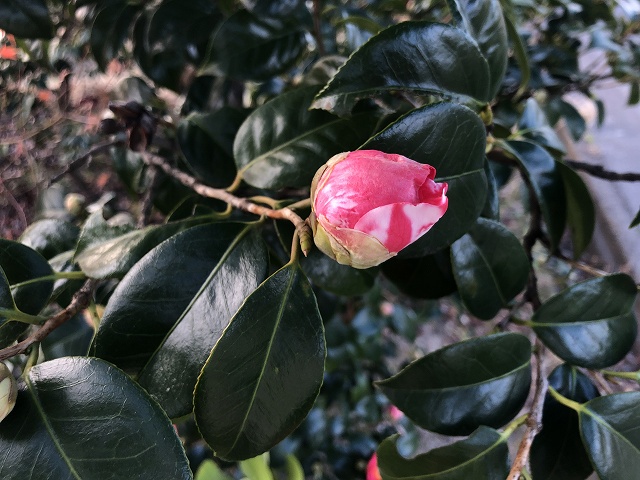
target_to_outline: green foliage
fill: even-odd
[[[605,110],[592,91],[602,74],[580,67],[579,53],[588,48],[603,50],[613,78],[631,85],[629,104],[638,103],[640,78],[637,18],[624,17],[605,2],[514,2],[493,0],[432,2],[257,0],[226,1],[0,0],[0,27],[10,35],[0,38],[0,121],[24,126],[55,114],[55,122],[15,143],[2,137],[0,159],[21,157],[32,146],[50,151],[63,175],[49,180],[61,184],[39,193],[40,208],[18,240],[0,239],[0,358],[9,362],[21,385],[16,408],[0,423],[0,478],[195,478],[199,480],[337,478],[364,479],[364,467],[375,451],[382,479],[502,480],[511,470],[508,442],[518,428],[533,433],[532,422],[541,413],[542,427],[527,455],[533,480],[579,480],[595,471],[602,479],[632,479],[640,467],[638,386],[607,381],[612,375],[636,381],[638,372],[600,371],[625,359],[635,341],[637,281],[622,273],[547,279],[541,258],[552,257],[597,274],[582,264],[596,227],[595,200],[565,153],[557,128],[563,123],[575,141],[583,137],[588,124],[564,94],[574,90],[595,103],[601,124]],[[335,262],[312,245],[309,197],[313,176],[333,155],[360,149],[399,154],[436,169],[436,182],[447,182],[448,211],[427,233],[381,266],[361,271]],[[120,67],[135,72],[119,83],[109,115],[96,134],[79,121],[81,104],[70,104],[66,73],[99,75]],[[427,452],[424,430],[463,438]],[[92,184],[89,202],[70,205],[69,188]],[[60,83],[54,102],[37,98],[55,80]],[[551,353],[564,361],[542,383]],[[422,328],[440,333],[424,347]]]

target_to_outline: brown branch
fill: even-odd
[[[66,175],[82,167],[92,156],[105,151],[112,147],[123,143],[123,138],[117,138],[114,140],[110,140],[97,145],[79,157],[67,164],[64,169],[49,181],[48,186],[50,186],[58,181]]]
[[[580,170],[593,176],[599,178],[612,181],[622,181],[633,182],[640,181],[640,173],[630,172],[620,173],[607,170],[601,165],[594,165],[575,160],[565,159],[564,163],[576,170]]]
[[[88,279],[84,284],[74,295],[71,302],[67,307],[48,319],[41,327],[23,341],[9,347],[0,350],[0,361],[5,360],[14,356],[24,353],[34,344],[40,342],[46,338],[50,333],[70,319],[80,311],[85,309],[89,305],[97,280]]]
[[[25,213],[23,209],[20,205],[15,197],[6,186],[3,181],[1,176],[0,179],[0,191],[5,193],[9,202],[16,212],[20,220],[23,225],[23,229],[26,229],[28,225],[28,221],[26,217]]]
[[[231,193],[223,189],[214,188],[201,183],[195,178],[180,170],[172,166],[163,158],[144,152],[142,156],[146,164],[158,167],[168,175],[174,178],[187,187],[199,194],[206,197],[221,200],[225,202],[233,207],[256,215],[263,216],[273,219],[282,219],[290,221],[295,227],[298,232],[302,251],[305,256],[309,253],[313,243],[312,239],[311,230],[307,222],[300,217],[292,210],[288,208],[283,208],[277,210],[253,203],[244,198],[237,197]]]
[[[533,354],[536,362],[536,383],[534,397],[530,412],[526,422],[526,429],[510,471],[507,480],[518,480],[527,465],[532,444],[534,439],[541,429],[542,425],[542,412],[546,393],[548,386],[546,378],[543,373],[542,363],[543,347],[539,341],[536,341]]]

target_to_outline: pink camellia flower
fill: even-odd
[[[401,155],[384,153],[372,149],[337,154],[315,173],[311,190],[312,214],[310,219],[316,244],[320,250],[340,263],[357,268],[368,268],[384,262],[426,233],[445,213],[448,205],[447,184],[434,182],[435,170],[432,166],[416,162]]]

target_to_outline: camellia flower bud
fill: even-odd
[[[17,396],[17,382],[10,371],[3,362],[0,362],[0,421],[2,421],[13,409],[15,405]]]
[[[312,212],[310,220],[314,235],[314,241],[320,250],[340,263],[357,268],[369,268],[384,262],[426,233],[445,213],[448,205],[447,184],[434,182],[435,170],[432,166],[416,162],[401,155],[384,153],[373,149],[335,154],[315,175],[311,189]]]

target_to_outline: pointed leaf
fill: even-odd
[[[556,248],[564,232],[566,221],[566,201],[562,177],[553,158],[545,149],[534,143],[526,141],[509,141],[505,146],[514,156],[524,169],[524,172],[531,184],[537,200],[540,205],[542,215],[550,238],[552,249]]]
[[[533,477],[548,480],[585,480],[593,471],[580,436],[578,413],[558,402],[548,393],[544,402],[541,432],[535,437],[532,445],[530,458]],[[597,389],[586,376],[575,368],[567,364],[562,364],[554,369],[549,378],[549,385],[565,397],[582,404],[600,395]]]
[[[449,5],[458,26],[468,32],[478,45],[489,66],[490,79],[489,98],[495,97],[499,90],[507,67],[508,45],[507,31],[501,5],[499,0],[449,0]]]
[[[46,0],[10,0],[0,3],[0,29],[21,38],[42,38],[47,39],[52,38],[54,34],[53,23],[50,17]]]
[[[632,221],[629,226],[629,228],[633,228],[639,225],[640,225],[640,209]]]
[[[567,205],[567,222],[571,233],[573,248],[573,257],[576,259],[580,257],[591,241],[595,226],[595,208],[593,200],[585,184],[579,175],[573,169],[561,162],[557,162],[556,167],[560,172],[563,182]]]
[[[473,315],[485,320],[492,319],[501,308],[506,308],[511,300],[525,288],[528,279],[530,267],[527,255],[517,238],[501,224],[487,219],[479,218],[476,225],[469,232],[452,244],[451,251],[451,261],[458,290],[465,305]]]
[[[217,69],[227,76],[245,80],[266,80],[275,75],[279,74],[292,67],[307,46],[305,38],[305,25],[293,18],[258,17],[245,10],[241,10],[227,19],[216,32],[213,40],[211,60]]]
[[[242,305],[216,345],[202,371],[194,394],[195,418],[200,431],[217,456],[231,460],[248,459],[269,450],[298,426],[311,409],[322,383],[326,350],[323,325],[310,284],[298,266],[290,263],[267,279]]]
[[[167,417],[142,389],[118,369],[99,359],[76,357],[66,357],[32,367],[26,380],[26,388],[20,391],[14,411],[0,424],[0,449],[3,453],[3,460],[0,464],[0,477],[7,480],[42,479],[46,478],[96,480],[123,478],[148,478],[174,480],[192,478],[186,457],[180,441]]]
[[[286,187],[300,187],[309,185],[316,171],[334,155],[341,152],[354,150],[368,138],[374,129],[377,119],[369,113],[360,114],[351,120],[339,118],[324,111],[308,109],[319,87],[313,86],[298,89],[281,95],[255,110],[247,119],[240,128],[234,142],[234,154],[236,163],[245,181],[253,186],[276,190]]]
[[[383,440],[377,451],[378,467],[384,480],[459,480],[463,479],[484,480],[492,480],[506,478],[510,470],[509,455],[506,440],[496,431],[490,428],[481,426],[469,437],[444,447],[440,447],[410,459],[402,457],[397,451],[396,444],[399,437],[395,435]]]
[[[482,210],[486,198],[487,182],[484,170],[484,155],[486,134],[484,125],[476,114],[466,107],[456,104],[443,102],[417,109],[405,115],[363,145],[361,149],[374,149],[390,153],[400,154],[419,162],[428,164],[436,168],[436,182],[448,182],[449,188],[447,195],[449,202],[447,212],[433,227],[429,232],[404,250],[401,255],[407,257],[419,257],[438,251],[452,243],[471,228]]]
[[[3,271],[9,284],[13,285],[33,279],[52,275],[53,271],[48,263],[40,254],[28,247],[17,242],[0,239],[0,267]],[[53,280],[46,280],[12,288],[13,300],[17,309],[28,314],[35,315],[39,313],[49,301],[53,288]],[[0,348],[4,348],[18,338],[28,328],[27,324],[14,321],[8,321],[0,316]],[[8,304],[8,300],[5,295],[4,301]]]
[[[587,128],[586,121],[575,107],[569,103],[565,101],[560,97],[553,97],[548,103],[545,109],[552,125],[556,125],[560,118],[564,118],[571,135],[575,141],[579,141],[581,139]]]
[[[78,244],[75,259],[84,273],[89,277],[102,279],[114,277],[121,278],[148,252],[157,245],[168,238],[190,227],[210,221],[206,216],[200,217],[193,217],[183,220],[160,225],[149,226],[140,230],[129,231],[131,227],[111,227],[102,217],[98,211],[96,216],[91,217],[83,229]]]
[[[500,221],[499,189],[499,185],[495,175],[491,167],[490,162],[486,158],[484,169],[487,180],[487,195],[484,207],[480,215],[491,220]]]
[[[443,24],[424,22],[404,22],[381,31],[355,52],[351,56],[329,83],[318,95],[312,107],[329,110],[339,115],[348,115],[357,101],[362,98],[371,97],[385,92],[401,90],[446,95],[464,95],[486,102],[491,101],[489,66],[473,39],[462,30]]]
[[[636,337],[637,329],[633,306],[637,293],[635,282],[627,274],[614,274],[589,280],[576,284],[545,302],[532,318],[532,327],[542,342],[567,363],[588,368],[603,368],[614,364],[621,360],[630,350]]]
[[[626,392],[596,398],[583,405],[579,412],[581,434],[583,442],[598,476],[603,479],[614,480],[626,480],[633,477],[640,469],[640,392]]]
[[[246,117],[246,113],[242,111],[228,107],[223,108],[211,113],[194,113],[182,120],[178,126],[178,139],[181,150],[187,163],[192,170],[209,185],[218,188],[226,187],[232,183],[236,175],[236,169],[233,159],[233,141],[240,126]]]
[[[385,395],[416,424],[431,431],[451,435],[468,435],[481,425],[499,427],[511,420],[524,404],[528,394],[531,378],[531,345],[527,338],[519,334],[505,333],[476,338],[454,344],[431,353],[410,364],[393,377],[375,383]]]

